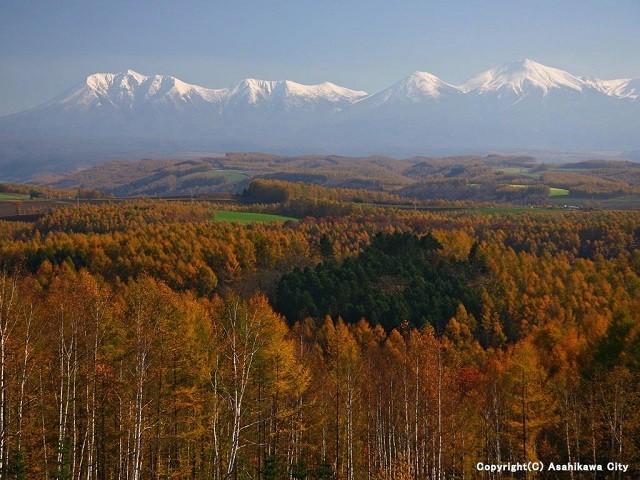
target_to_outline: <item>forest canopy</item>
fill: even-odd
[[[637,476],[640,454],[640,215],[637,211],[578,211],[522,209],[448,209],[428,211],[353,199],[351,190],[330,192],[317,186],[309,196],[301,186],[265,180],[262,186],[287,195],[273,204],[217,204],[206,201],[137,200],[61,206],[30,222],[0,221],[0,478],[13,479],[175,478],[180,479],[373,479],[496,478],[476,471],[476,464],[531,461],[623,463]],[[298,212],[300,221],[243,224],[215,221],[215,212],[224,209],[270,213]]]
[[[382,325],[388,332],[406,322],[412,327],[421,328],[432,324],[441,333],[447,320],[452,317],[460,303],[477,315],[479,311],[479,300],[472,290],[470,283],[474,277],[470,260],[452,261],[436,255],[441,246],[433,236],[428,234],[421,237],[407,233],[384,234],[380,233],[374,236],[370,244],[358,256],[345,259],[338,263],[331,259],[312,268],[296,269],[282,277],[276,288],[273,306],[292,322],[301,320],[308,316],[322,318],[328,315],[335,318],[340,317],[349,323],[355,323],[365,317],[373,325]]]

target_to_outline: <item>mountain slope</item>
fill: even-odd
[[[460,87],[464,92],[483,95],[494,94],[513,94],[521,97],[536,92],[546,96],[555,90],[582,92],[583,88],[591,86],[581,78],[559,69],[545,66],[531,60],[527,59],[522,61],[511,62],[499,68],[489,70],[469,79]]]
[[[328,83],[317,85],[304,85],[288,81],[269,81],[248,79],[223,89],[210,89],[185,83],[175,77],[158,75],[148,76],[130,70],[116,74],[99,73],[88,76],[86,80],[62,95],[36,108],[1,119],[0,127],[8,126],[9,133],[25,133],[56,134],[65,133],[105,136],[129,134],[208,136],[221,127],[223,120],[232,121],[238,116],[263,112],[260,121],[267,122],[270,117],[281,116],[300,110],[307,112],[324,112],[342,108],[365,96],[366,92],[354,91]]]
[[[416,72],[411,75],[390,86],[386,89],[362,99],[358,102],[358,106],[368,108],[375,108],[385,104],[415,104],[432,101],[447,97],[462,94],[460,88],[449,84],[443,81],[434,75],[427,72]]]
[[[461,151],[509,148],[570,150],[640,150],[640,78],[608,80],[582,77],[529,60],[523,60],[485,71],[460,85],[450,84],[427,72],[417,72],[374,94],[348,89],[328,82],[316,85],[305,85],[286,80],[274,81],[247,79],[225,88],[214,89],[188,84],[174,77],[161,75],[146,76],[131,70],[118,73],[96,73],[55,99],[31,110],[0,118],[0,164],[19,164],[25,169],[34,162],[63,164],[78,165],[76,157],[83,157],[85,163],[147,152],[152,155],[189,151],[263,150],[282,153],[334,152],[355,155],[378,153],[405,155],[430,153],[438,150]]]

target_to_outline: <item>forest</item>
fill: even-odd
[[[0,478],[19,480],[268,479],[415,480],[526,478],[637,478],[640,473],[640,215],[639,211],[424,209],[403,207],[404,200],[389,192],[303,185],[279,180],[256,180],[245,188],[245,201],[230,205],[201,200],[172,201],[149,199],[58,206],[31,222],[0,221]],[[630,470],[592,474],[576,472],[502,473],[478,470],[477,464],[503,464],[530,461],[566,464],[625,464]],[[295,221],[241,223],[216,220],[220,209],[287,215]]]

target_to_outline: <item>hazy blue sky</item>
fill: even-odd
[[[352,88],[377,91],[417,70],[428,71],[454,84],[489,68],[517,59],[529,58],[579,74],[607,78],[640,77],[640,0],[444,1],[425,0],[371,1],[205,1],[58,1],[0,0],[0,115],[22,110],[49,100],[95,72],[116,72],[130,68],[146,74],[172,74],[187,82],[218,89],[247,77],[277,80],[288,79],[304,83],[329,81]]]

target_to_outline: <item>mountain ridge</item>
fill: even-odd
[[[187,83],[168,75],[144,75],[132,69],[117,73],[95,73],[54,99],[34,108],[0,118],[0,163],[34,161],[27,138],[54,139],[64,138],[69,145],[59,151],[52,141],[50,155],[62,157],[70,150],[90,154],[103,151],[102,159],[116,158],[132,146],[137,150],[182,151],[260,150],[281,153],[313,153],[419,155],[439,150],[486,151],[491,148],[637,151],[640,147],[640,78],[608,80],[577,75],[527,59],[510,63],[482,72],[459,85],[451,84],[428,72],[418,71],[379,91],[371,93],[347,88],[329,82],[307,85],[288,80],[264,80],[248,78],[224,88],[208,88]],[[44,163],[45,156],[40,145],[38,154]],[[13,137],[21,137],[17,148]]]
[[[210,88],[188,83],[169,75],[145,75],[130,69],[117,73],[94,73],[71,89],[49,101],[30,109],[1,117],[0,119],[38,110],[58,104],[63,104],[83,93],[92,93],[99,99],[112,100],[111,93],[117,93],[127,108],[134,105],[126,105],[126,93],[132,100],[138,88],[145,87],[146,94],[143,99],[147,101],[157,100],[163,86],[163,95],[176,94],[184,98],[196,94],[203,100],[213,104],[230,103],[229,98],[239,94],[245,94],[253,104],[270,99],[274,93],[284,91],[293,96],[311,98],[325,98],[330,101],[356,103],[374,97],[389,97],[391,92],[418,101],[423,97],[440,98],[445,93],[474,93],[485,94],[507,88],[522,96],[526,93],[523,86],[528,85],[543,91],[544,95],[554,88],[568,88],[578,91],[589,88],[616,98],[635,100],[640,96],[640,78],[606,79],[576,76],[558,68],[548,67],[532,60],[527,59],[504,64],[471,77],[459,85],[446,82],[430,72],[417,71],[384,89],[373,93],[346,88],[330,82],[308,85],[289,80],[267,80],[247,78],[223,88]],[[88,87],[91,92],[82,92],[83,87]],[[120,106],[111,101],[112,106]],[[120,87],[117,91],[112,92],[116,87]]]

